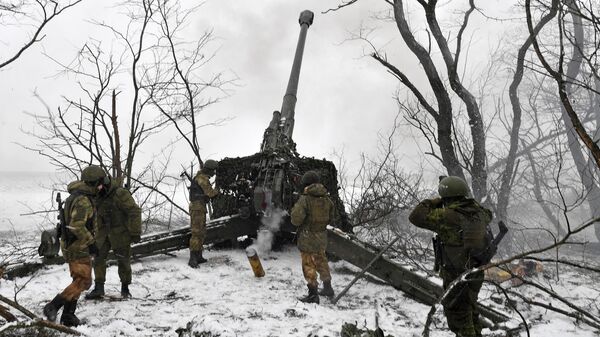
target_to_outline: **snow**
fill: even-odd
[[[102,301],[80,299],[77,313],[86,323],[76,329],[90,336],[177,336],[176,329],[189,327],[196,332],[212,333],[212,336],[338,336],[344,322],[357,323],[359,327],[374,329],[376,310],[379,315],[379,324],[386,333],[395,336],[420,336],[429,307],[414,301],[392,287],[360,279],[335,306],[322,296],[320,305],[302,303],[296,298],[305,295],[306,289],[302,274],[299,253],[295,247],[287,246],[282,251],[272,252],[260,258],[267,275],[255,279],[244,251],[240,249],[205,251],[208,262],[197,269],[187,267],[188,252],[180,251],[175,254],[144,258],[133,263],[134,276],[130,289],[134,297],[128,300],[120,300],[120,286],[116,266],[108,267],[106,288],[108,298]],[[23,278],[12,281],[3,281],[0,294],[12,298],[15,289],[27,283],[17,296],[20,303],[41,316],[43,305],[70,282],[67,265],[53,266],[41,271],[31,279]],[[576,325],[570,320],[553,313],[535,310],[526,314],[536,320],[531,328],[531,336],[595,336],[594,332],[584,324]],[[342,261],[331,263],[334,289],[338,292],[352,280],[357,269]],[[554,287],[572,287],[571,297],[589,298],[592,291],[598,295],[583,278],[567,273],[567,277]],[[437,312],[431,337],[448,337],[453,335],[448,331],[442,313]],[[521,287],[529,295],[543,301],[532,289]],[[482,291],[480,298],[490,296],[489,289]],[[574,280],[583,283],[576,287]]]
[[[351,322],[374,329],[375,309],[379,312],[381,329],[396,336],[409,336],[420,333],[422,320],[429,307],[413,301],[391,287],[359,280],[335,306],[322,296],[320,305],[302,303],[296,299],[306,294],[306,288],[302,273],[299,253],[295,247],[285,247],[283,251],[273,252],[261,259],[266,275],[262,278],[254,278],[244,250],[227,250],[207,251],[205,255],[210,261],[195,270],[187,266],[187,251],[177,252],[174,257],[166,255],[142,259],[133,264],[134,279],[130,289],[134,297],[129,300],[119,300],[120,285],[115,266],[108,267],[106,289],[110,299],[99,301],[81,299],[77,311],[80,318],[87,322],[77,330],[92,336],[175,336],[177,328],[185,328],[189,321],[194,331],[204,331],[224,336],[337,336],[344,322]],[[67,265],[50,267],[38,273],[19,294],[20,302],[40,316],[43,305],[70,282]],[[349,268],[345,262],[331,263],[334,286],[338,292],[355,276],[347,272]],[[3,296],[13,297],[12,289],[27,280],[18,279],[13,282],[5,280],[0,292]],[[435,336],[450,336],[446,333]]]
[[[177,329],[187,329],[204,336],[339,336],[343,322],[357,323],[359,328],[375,329],[375,315],[379,314],[379,324],[386,334],[397,336],[420,336],[429,308],[370,276],[359,280],[335,306],[322,296],[320,305],[302,303],[296,299],[306,294],[306,288],[302,273],[299,252],[294,246],[286,246],[280,251],[268,251],[268,247],[257,241],[260,258],[266,274],[263,278],[255,278],[244,250],[238,249],[205,251],[208,262],[193,270],[187,266],[188,252],[184,250],[165,255],[144,258],[133,262],[132,299],[121,300],[119,295],[120,287],[116,265],[108,268],[106,288],[108,297],[102,301],[80,299],[77,315],[86,322],[76,329],[89,336],[178,336]],[[17,240],[21,246],[36,247],[38,243],[40,223],[50,226],[54,220],[47,216],[18,216],[30,210],[39,210],[50,206],[51,194],[38,186],[48,178],[42,175],[23,181],[17,176],[4,177],[0,182],[0,235],[1,251],[10,250]],[[31,278],[18,278],[14,280],[0,280],[0,294],[9,298],[16,297],[19,303],[41,317],[43,306],[70,283],[67,265],[55,265],[39,271]],[[583,272],[579,269],[561,266],[558,277],[554,265],[546,264],[544,272],[532,279],[565,297],[594,315],[599,317],[600,280],[597,274]],[[585,337],[598,336],[598,332],[585,324],[544,309],[517,302],[517,307],[529,321],[531,336],[562,336]],[[330,263],[334,288],[338,294],[354,277],[358,269],[343,261]],[[549,296],[531,287],[512,288],[530,299],[568,309]],[[430,337],[449,337],[453,335],[447,328],[441,309],[435,315]],[[479,299],[488,304],[494,304],[489,297],[503,298],[491,285],[485,285]],[[513,312],[509,326],[517,325],[521,319]],[[500,335],[484,329],[484,335],[495,336]],[[10,310],[22,320],[27,319],[16,311]],[[507,310],[504,303],[495,306]],[[523,330],[519,336],[528,336]]]

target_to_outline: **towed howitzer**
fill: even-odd
[[[280,112],[274,111],[270,122],[264,133],[259,152],[249,157],[225,158],[220,161],[216,173],[216,184],[222,187],[222,194],[212,200],[213,214],[215,218],[237,214],[245,218],[254,217],[270,217],[275,212],[289,212],[301,193],[300,178],[306,171],[314,170],[320,174],[321,182],[328,190],[338,212],[337,221],[333,225],[347,231],[352,231],[343,205],[338,193],[337,170],[331,161],[302,157],[296,152],[296,145],[292,138],[295,121],[295,110],[300,72],[308,28],[313,24],[314,13],[304,10],[299,16],[300,31],[292,67]],[[287,219],[281,225],[280,230],[288,233],[296,230]]]
[[[264,154],[258,163],[257,174],[254,185],[253,194],[254,209],[267,215],[275,209],[285,209],[285,202],[286,168],[297,154],[295,144],[292,139],[295,113],[296,97],[304,48],[308,29],[313,22],[314,14],[309,11],[304,11],[300,14],[299,21],[301,28],[293,63],[282,105],[281,112],[275,111],[272,119],[264,134],[260,152]],[[295,176],[299,176],[297,171]]]

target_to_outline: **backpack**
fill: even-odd
[[[492,258],[494,257],[497,251],[497,244],[494,243],[494,237],[491,229],[488,223],[486,226],[486,231],[484,237],[484,243],[483,248],[479,249],[471,249],[469,253],[470,259],[475,262],[473,266],[478,267],[490,263]]]

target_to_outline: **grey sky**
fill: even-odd
[[[263,132],[271,117],[272,111],[280,108],[291,65],[299,30],[297,19],[302,10],[309,9],[316,13],[314,23],[309,30],[300,79],[294,136],[300,153],[307,156],[328,157],[334,149],[343,149],[351,161],[361,152],[373,152],[377,145],[377,132],[387,132],[398,110],[393,98],[398,82],[372,59],[363,55],[369,51],[365,43],[357,41],[346,41],[361,24],[372,25],[371,12],[385,7],[385,2],[364,0],[355,5],[340,11],[323,15],[321,11],[337,6],[338,2],[317,0],[286,2],[273,0],[256,2],[228,0],[211,0],[202,6],[189,29],[191,36],[212,28],[217,39],[218,53],[211,67],[236,74],[240,78],[230,97],[206,111],[203,119],[230,116],[235,118],[222,127],[201,129],[202,156],[216,158],[248,155],[258,151]],[[97,28],[86,22],[93,18],[110,22],[115,20],[115,9],[106,8],[108,1],[85,1],[50,26],[42,43],[29,50],[21,59],[0,73],[0,170],[20,170],[35,171],[52,169],[45,158],[20,148],[15,142],[30,144],[35,140],[22,134],[18,128],[31,129],[34,125],[24,111],[40,113],[45,108],[32,94],[35,89],[54,109],[61,103],[60,96],[75,88],[73,78],[55,77],[57,66],[41,53],[43,49],[53,57],[65,62],[70,61],[79,47],[89,38],[103,38]],[[387,54],[410,75],[415,76],[417,85],[425,81],[414,58],[408,56],[393,25],[379,22],[380,29],[374,41],[379,45],[386,45]],[[400,152],[407,155],[407,166],[415,167],[418,161],[414,155],[417,151],[409,129],[404,126],[399,134]],[[173,159],[177,167],[192,160],[187,147],[181,142],[176,147]],[[167,137],[155,137],[143,150],[143,156],[154,156]],[[9,37],[0,36],[3,43],[13,47],[18,34]]]

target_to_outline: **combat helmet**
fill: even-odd
[[[471,194],[468,186],[466,182],[462,178],[454,176],[449,176],[440,180],[438,188],[438,193],[442,198],[457,197],[461,196],[463,197],[467,197]]]
[[[201,170],[202,172],[212,176],[213,175],[214,175],[216,170],[218,167],[218,162],[214,160],[211,159],[207,159],[204,163],[202,168]]]
[[[206,160],[204,163],[203,169],[204,168],[211,170],[216,170],[218,167],[218,162],[214,160],[210,159]]]
[[[320,179],[319,174],[315,171],[310,170],[312,171],[308,171],[302,176],[301,180],[301,184],[303,188],[315,183],[319,183]]]
[[[89,184],[95,183],[101,180],[105,180],[106,176],[106,174],[102,168],[96,165],[90,165],[82,170],[81,175],[81,180]]]

